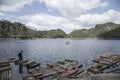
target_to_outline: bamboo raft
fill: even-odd
[[[111,54],[105,54],[107,55],[100,56],[100,58],[93,60],[94,62],[99,63],[95,66],[93,66],[87,70],[90,72],[95,73],[103,73],[106,69],[110,69],[109,68],[114,66],[119,63],[120,63],[120,54],[115,55]]]

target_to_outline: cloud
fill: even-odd
[[[84,15],[80,15],[77,19],[76,17],[75,20],[79,21],[81,25],[83,25],[85,27],[91,26],[95,26],[97,24],[106,23],[107,22],[111,22],[120,23],[120,12],[112,10],[108,10],[108,11],[101,14],[89,14],[89,13]]]
[[[68,19],[64,17],[58,17],[50,15],[44,14],[33,14],[35,15],[23,16],[22,19],[29,21],[25,24],[31,28],[34,28],[40,30],[45,30],[58,29],[58,28],[64,30],[65,32],[69,32],[73,30],[73,29],[84,28],[79,25],[79,24],[72,20]]]
[[[83,14],[76,18],[70,19],[72,18],[60,17],[55,16],[44,14],[38,13],[38,14],[23,16],[22,19],[27,21],[26,25],[30,27],[35,28],[41,30],[47,30],[60,28],[61,29],[68,33],[74,30],[79,29],[85,28],[89,28],[93,27],[97,24],[103,23],[110,22],[120,23],[120,12],[112,10],[110,10],[106,12],[101,14]]]
[[[95,9],[104,8],[108,5],[108,2],[104,2],[103,0],[0,0],[0,16],[2,16],[3,18],[14,19],[15,21],[17,20],[24,23],[31,28],[32,28],[40,30],[47,30],[56,29],[58,28],[63,30],[68,33],[72,31],[77,29],[88,28],[94,27],[97,24],[99,24],[107,22],[111,22],[120,23],[120,11],[110,10],[109,10],[105,12],[100,14],[96,13],[91,14],[89,13],[88,12]],[[14,16],[8,14],[4,17],[3,16],[9,11],[13,12],[14,11],[18,11],[23,8],[26,6],[24,5],[30,5],[35,1],[40,1],[40,4],[44,3],[47,7],[48,9],[57,10],[63,15],[56,16],[52,15],[49,15],[49,13],[38,13],[30,15],[25,15],[21,17],[22,16],[18,16],[12,15]],[[21,18],[18,18],[19,17]]]
[[[1,12],[0,11],[0,16],[4,16],[5,14]]]
[[[107,6],[109,4],[106,2],[104,2],[100,0],[43,0],[43,1],[49,9],[51,8],[57,10],[61,13],[66,16],[70,16],[75,17],[80,15],[81,14],[87,13],[86,12],[96,8],[103,8]]]
[[[0,11],[6,12],[11,11],[18,11],[26,5],[29,4],[30,4],[35,0],[0,0]]]
[[[106,8],[104,7],[108,6],[108,2],[103,2],[101,5],[102,8]]]

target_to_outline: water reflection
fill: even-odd
[[[19,73],[23,73],[23,66],[21,65],[19,65]]]

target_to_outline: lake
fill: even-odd
[[[76,60],[83,63],[83,64],[87,64],[86,68],[94,64],[93,63],[92,60],[102,55],[107,53],[111,53],[115,54],[120,53],[120,40],[93,40],[69,39],[34,39],[30,40],[0,40],[0,60],[5,60],[11,57],[15,57],[17,58],[18,51],[22,49],[24,51],[23,56],[25,59],[34,60],[41,63],[42,64],[51,63],[55,62],[59,60],[70,59]],[[71,42],[68,44],[66,44],[66,42]]]

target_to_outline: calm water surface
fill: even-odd
[[[35,60],[43,64],[59,61],[57,60],[64,60],[65,58],[77,60],[81,62],[85,62],[89,64],[91,64],[91,62],[94,58],[98,57],[103,54],[110,53],[120,53],[120,40],[82,40],[64,39],[35,39],[33,40],[0,40],[0,60],[4,60],[9,58],[12,57],[17,57],[17,54],[21,48],[24,52],[23,57],[30,60]],[[67,45],[64,43],[69,42],[71,43]]]

